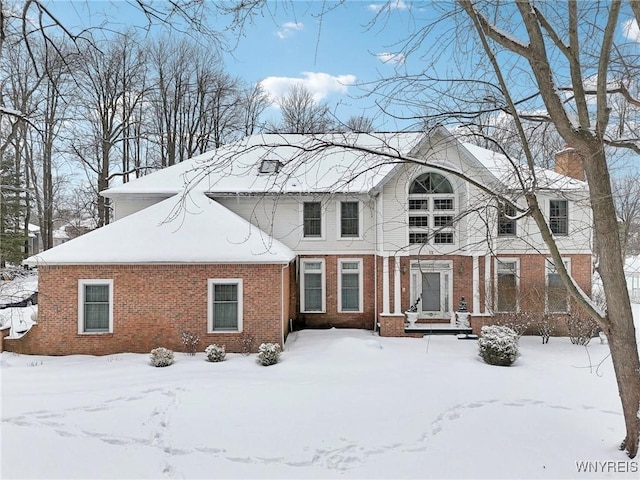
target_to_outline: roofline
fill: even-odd
[[[31,261],[28,259],[23,260],[22,264],[30,266],[44,267],[51,266],[117,266],[140,265],[140,266],[159,265],[175,266],[178,265],[192,266],[203,265],[261,265],[265,264],[280,265],[288,265],[296,258],[297,254],[287,261],[282,260],[276,261],[219,261],[205,262],[201,261],[193,262],[186,261],[178,262],[149,261],[123,262],[90,262],[86,261],[80,262],[51,262],[47,261],[43,262]]]

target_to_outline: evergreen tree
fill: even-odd
[[[25,257],[26,259],[28,234],[25,223],[27,203],[26,192],[20,180],[21,176],[14,159],[7,157],[0,159],[0,266],[4,267],[8,263],[19,265]]]

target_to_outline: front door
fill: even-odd
[[[420,296],[420,301],[418,307],[419,316],[423,318],[429,318],[449,320],[452,309],[451,305],[452,287],[452,266],[450,261],[417,261],[411,263],[411,304],[415,303],[416,299]]]

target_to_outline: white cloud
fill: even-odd
[[[276,34],[280,39],[284,39],[289,37],[293,35],[296,31],[300,31],[304,29],[303,23],[297,22],[287,22],[282,25],[282,27]]]
[[[261,85],[269,95],[272,101],[287,94],[292,85],[297,84],[301,84],[312,93],[315,102],[318,102],[325,98],[332,93],[346,94],[349,86],[356,82],[356,76],[347,74],[335,76],[326,73],[318,72],[302,72],[302,78],[290,77],[268,77],[261,81]]]
[[[376,57],[384,63],[387,64],[400,65],[405,63],[406,58],[404,54],[400,53],[394,53],[386,52],[382,53],[376,54]]]
[[[635,19],[631,19],[624,22],[622,26],[623,35],[629,40],[634,41],[640,43],[640,29],[636,20]]]
[[[376,4],[369,4],[367,8],[371,11],[376,12],[376,13],[384,9],[393,10],[405,10],[409,9],[409,5],[402,0],[391,1],[386,3]]]

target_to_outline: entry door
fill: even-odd
[[[411,287],[411,299],[412,305],[420,295],[421,300],[418,306],[420,316],[425,317],[449,319],[452,310],[450,302],[452,286],[451,283],[452,274],[450,262],[424,261],[412,264]]]

